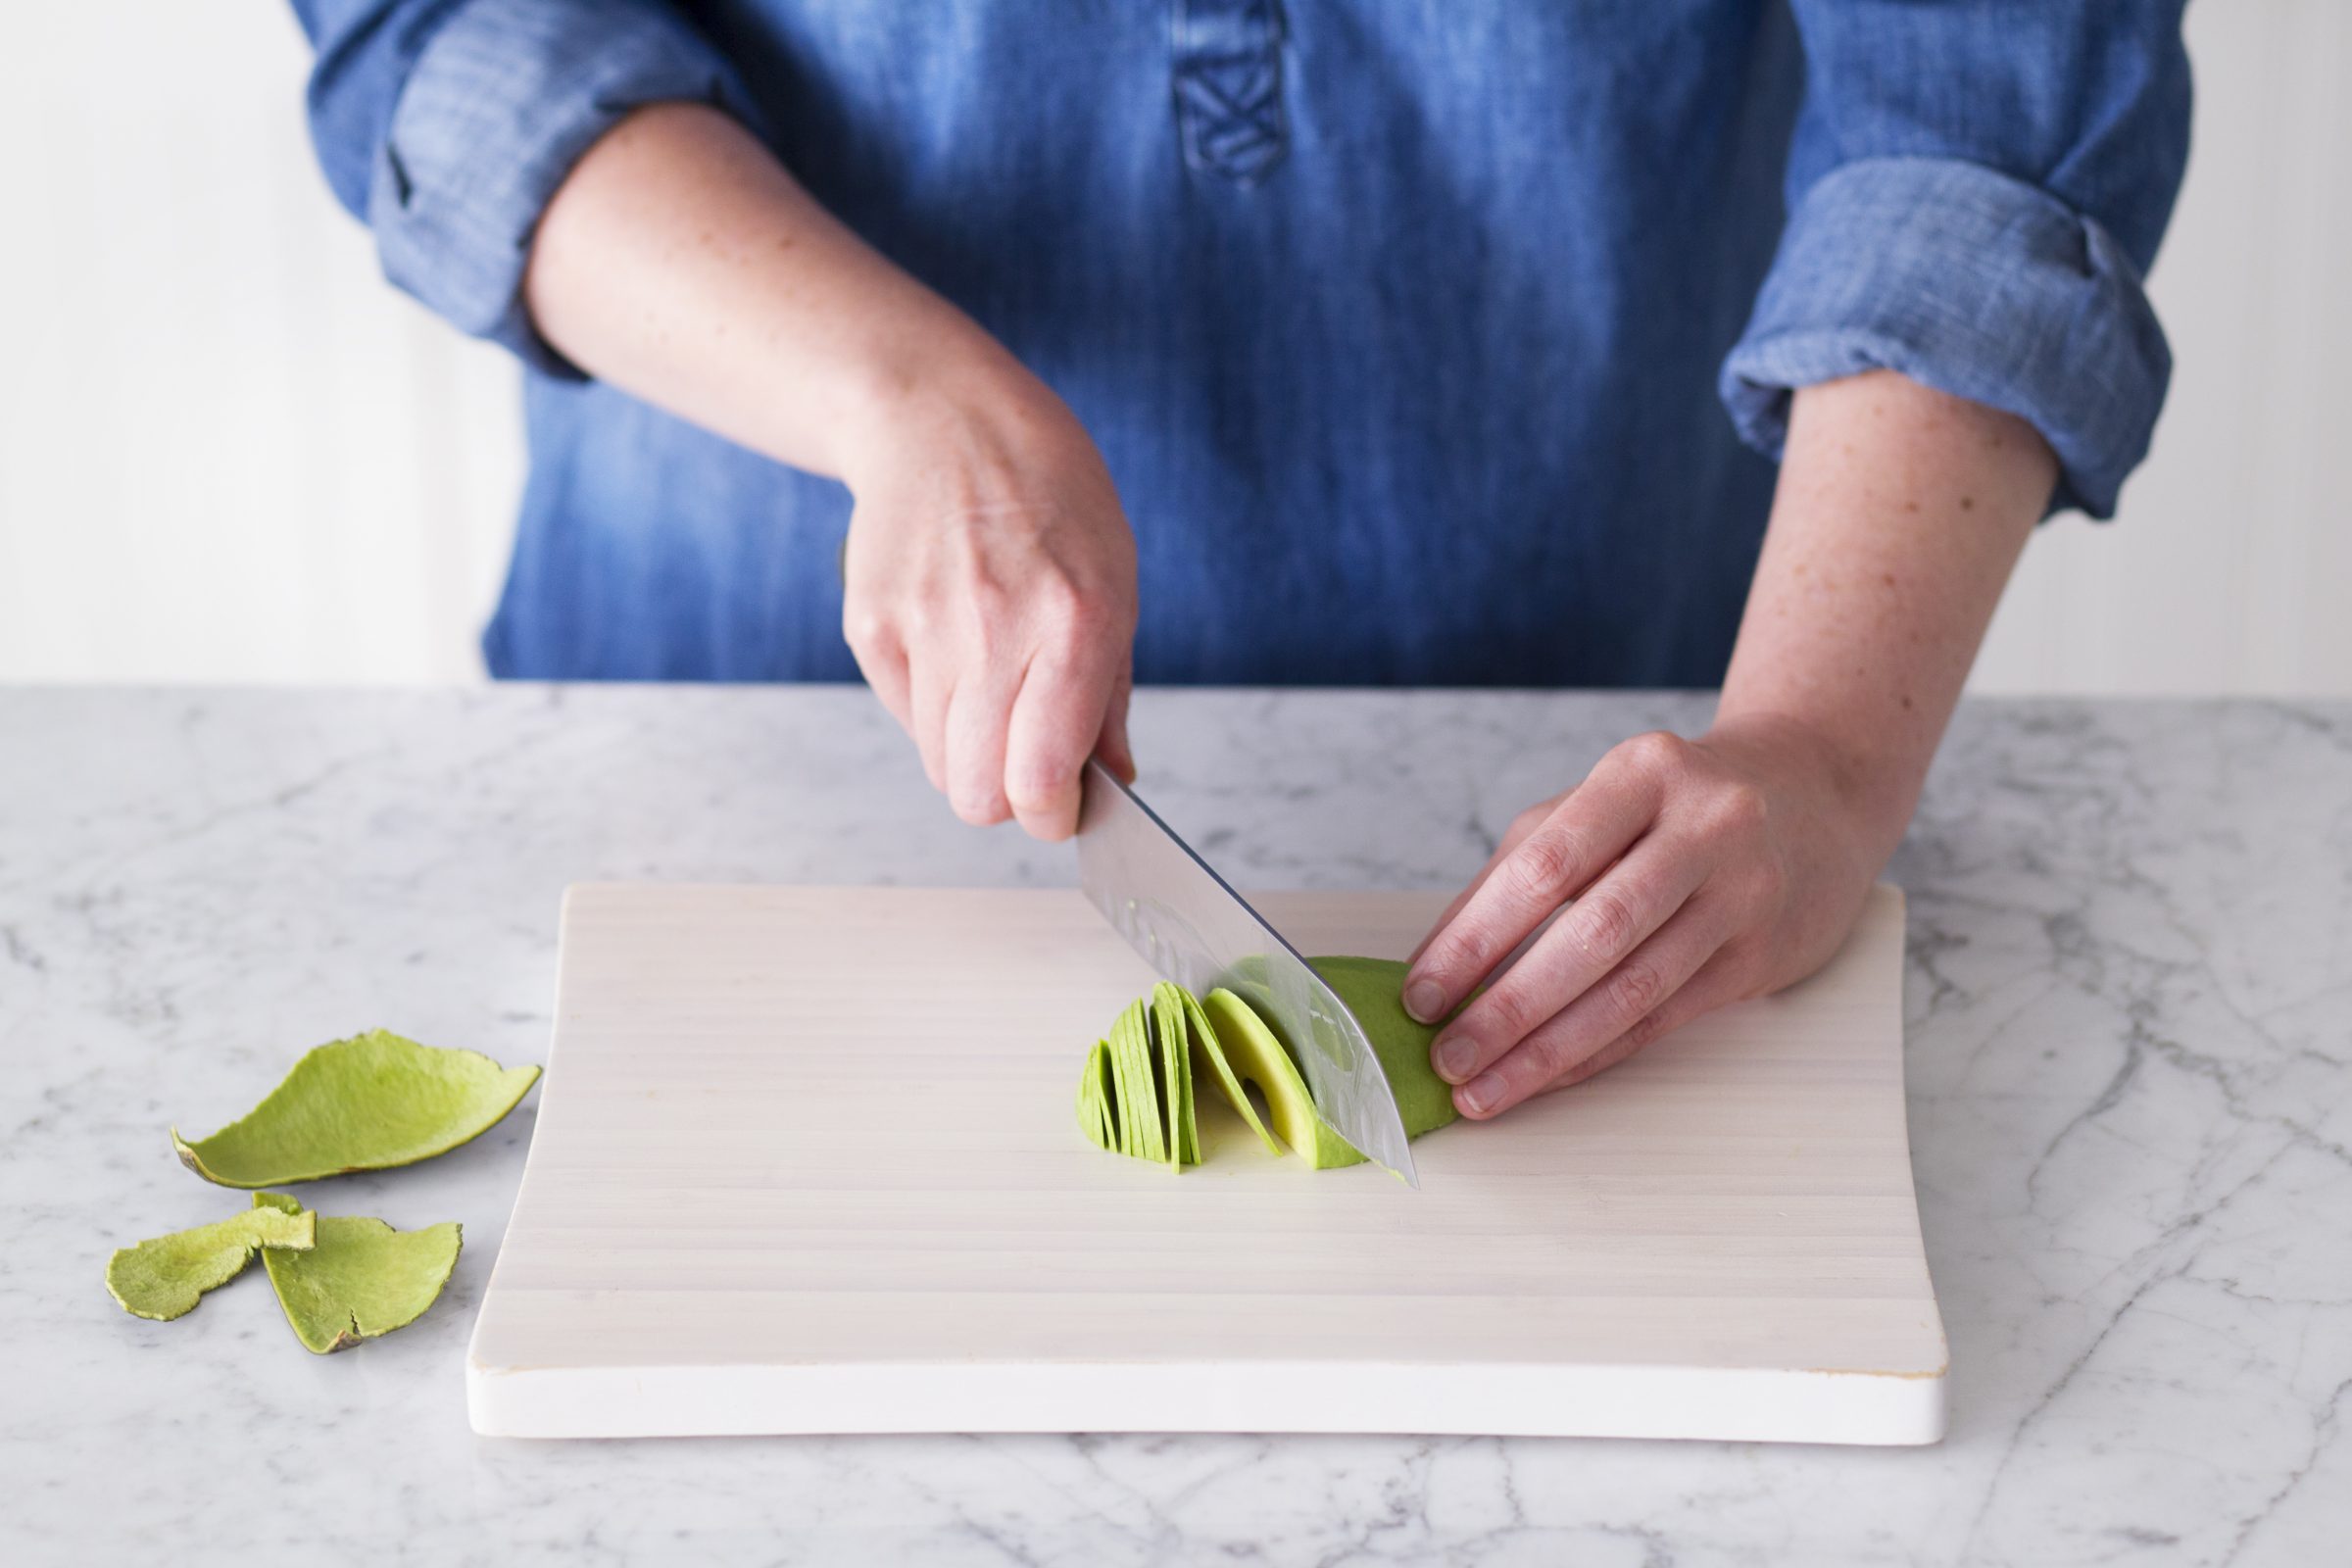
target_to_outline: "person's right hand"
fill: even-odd
[[[915,741],[930,778],[967,821],[992,824],[1014,814],[1032,834],[1056,839],[1074,832],[1083,765],[1091,753],[1131,777],[1125,721],[1136,610],[1135,545],[1102,458],[1066,407],[965,314],[892,263],[826,212],[748,130],[708,105],[677,103],[641,107],[599,139],[568,173],[534,231],[525,299],[539,333],[587,372],[776,461],[846,481],[857,503],[843,556],[846,637],[871,687]]]
[[[1093,442],[1058,397],[998,350],[976,371],[943,372],[889,400],[843,465],[856,503],[843,559],[846,638],[871,688],[917,745],[926,773],[965,821],[986,826],[1012,816],[1039,839],[1064,839],[1076,830],[1083,764],[1095,754],[1124,779],[1134,772],[1125,727],[1137,605],[1135,545],[1112,482]]]

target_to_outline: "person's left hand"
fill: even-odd
[[[1432,1061],[1464,1116],[1487,1119],[1537,1094],[1580,1082],[1630,1056],[1658,1036],[1717,1006],[1783,988],[1820,968],[1844,938],[1890,845],[1846,799],[1831,748],[1802,726],[1783,719],[1721,723],[1695,742],[1662,732],[1640,735],[1610,751],[1581,785],[1519,814],[1485,868],[1439,920],[1415,956],[1404,987],[1407,1009],[1425,1022],[1444,1018],[1556,911],[1560,916],[1432,1042]]]

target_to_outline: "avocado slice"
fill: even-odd
[[[1263,1145],[1267,1152],[1278,1156],[1285,1151],[1259,1117],[1224,1051],[1221,1042],[1201,1004],[1191,993],[1178,988],[1197,1061],[1205,1062],[1224,1099],[1233,1106]]]
[[[1164,980],[1154,985],[1151,1001],[1151,1045],[1159,1069],[1161,1107],[1166,1117],[1166,1161],[1172,1171],[1199,1160],[1186,1024],[1182,1007],[1182,989]]]
[[[1122,1131],[1122,1152],[1156,1163],[1167,1158],[1163,1143],[1165,1122],[1155,1096],[1145,1002],[1140,1000],[1130,1004],[1114,1023],[1110,1038]]]
[[[1109,1047],[1100,1040],[1090,1052],[1082,1075],[1077,1107],[1078,1120],[1082,1130],[1097,1147],[1115,1152],[1118,1148],[1116,1124],[1107,1098]]]
[[[1201,1001],[1203,1009],[1237,1082],[1222,1086],[1239,1108],[1250,1107],[1244,1086],[1254,1084],[1265,1098],[1268,1121],[1275,1135],[1313,1170],[1363,1162],[1363,1156],[1315,1112],[1311,1094],[1291,1054],[1256,1011],[1235,992],[1219,988]]]

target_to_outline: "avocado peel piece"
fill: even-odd
[[[194,1309],[203,1295],[236,1278],[258,1253],[267,1250],[309,1250],[316,1247],[316,1217],[306,1211],[285,1212],[274,1208],[258,1212],[249,1210],[227,1219],[146,1240],[113,1252],[106,1273],[108,1292],[128,1314],[156,1321],[172,1321]]]
[[[381,1029],[318,1047],[305,1054],[252,1111],[207,1138],[190,1143],[172,1129],[172,1147],[188,1169],[218,1185],[248,1190],[298,1183],[350,1172],[413,1164],[462,1146],[496,1125],[539,1079],[538,1066],[507,1068],[476,1052],[431,1048]]]
[[[360,1216],[316,1216],[316,1246],[308,1251],[265,1250],[265,1266],[289,1326],[306,1348],[324,1355],[408,1326],[433,1304],[452,1276],[462,1246],[462,1226],[447,1221],[411,1232],[399,1232],[378,1219]],[[298,1200],[282,1193],[257,1192],[254,1207],[292,1214],[305,1212]]]

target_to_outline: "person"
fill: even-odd
[[[2068,507],[2104,518],[2148,443],[2171,365],[2142,286],[2185,163],[2190,90],[2178,0],[1512,0],[1441,7],[1357,0],[293,0],[317,52],[308,110],[331,186],[370,226],[391,281],[524,360],[531,467],[510,574],[484,647],[498,676],[868,681],[962,818],[1068,835],[1089,755],[1130,775],[1130,682],[1717,686],[1721,702],[1703,735],[1637,735],[1519,816],[1413,959],[1407,1006],[1445,1018],[1533,934],[1536,942],[1438,1036],[1433,1060],[1472,1118],[1590,1076],[1704,1010],[1789,984],[1827,961],[1901,835],[2000,590],[2036,519]]]

